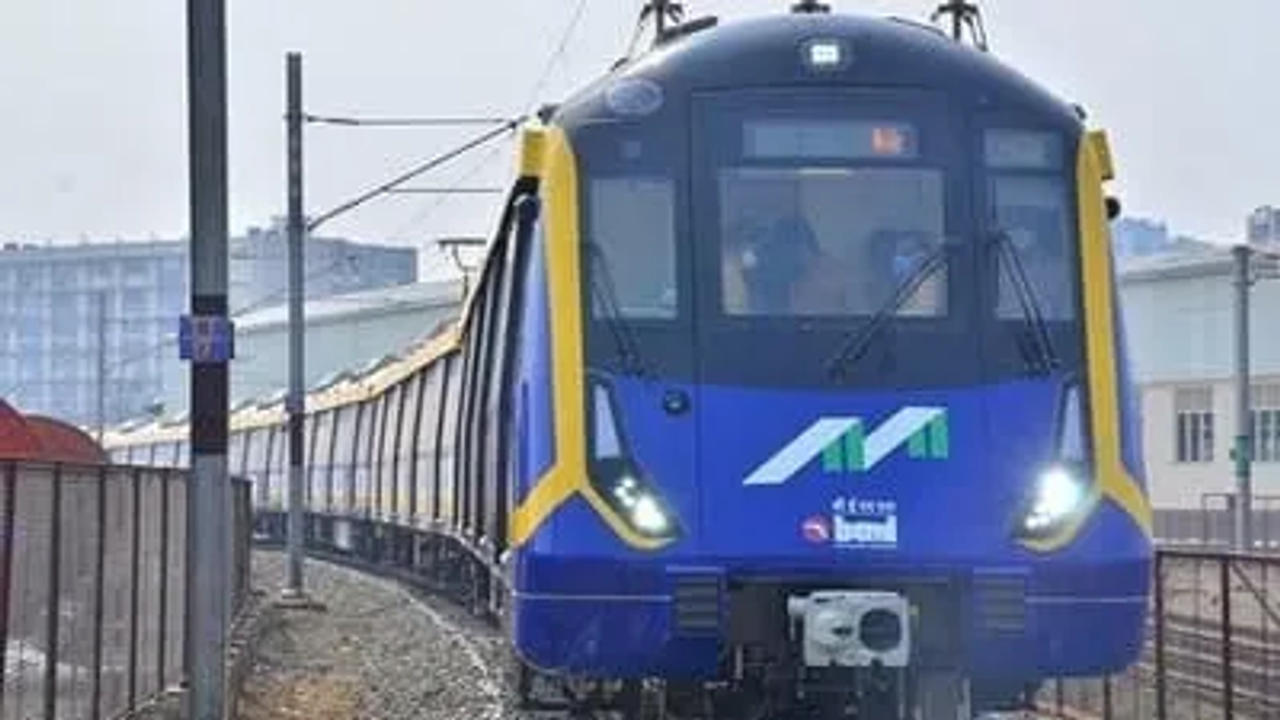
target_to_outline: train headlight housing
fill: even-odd
[[[656,548],[671,542],[680,534],[679,523],[675,513],[662,496],[658,488],[634,457],[610,388],[605,382],[597,380],[592,386],[590,452],[589,473],[597,507],[613,523],[620,522],[629,532],[618,533],[629,543],[641,547]]]
[[[1013,533],[1024,546],[1035,551],[1046,552],[1058,549],[1069,543],[1096,505],[1099,497],[1093,478],[1087,442],[1087,427],[1080,386],[1072,383],[1066,387],[1059,408],[1055,457],[1053,463],[1041,469],[1031,481],[1028,492],[1016,516]]]

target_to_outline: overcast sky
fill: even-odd
[[[995,52],[1062,96],[1090,108],[1092,122],[1110,130],[1120,173],[1119,189],[1128,213],[1167,219],[1175,231],[1221,240],[1239,237],[1247,211],[1263,203],[1280,203],[1280,40],[1280,1],[1220,0],[1209,9],[1187,0],[986,0],[987,22]],[[581,0],[229,0],[231,228],[267,223],[283,207],[283,53],[291,48],[305,52],[306,108],[316,114],[413,115],[506,114],[523,110],[535,94],[550,101],[601,72],[626,47],[641,0],[588,0],[561,54],[554,53]],[[185,4],[174,0],[52,0],[44,2],[5,2],[0,9],[0,240],[175,237],[186,232]],[[359,130],[316,127],[308,130],[307,208],[316,213],[475,132],[410,129]],[[493,223],[493,199],[404,197],[383,200],[332,224],[329,231],[367,239],[426,246],[439,235],[487,233]],[[492,185],[507,177],[510,144],[500,153],[469,156],[422,184]],[[685,0],[691,14],[718,14],[722,19],[784,11],[792,0]],[[837,10],[923,17],[938,0],[833,0]]]

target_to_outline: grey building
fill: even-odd
[[[105,415],[108,422],[136,416],[165,397],[186,388],[166,388],[164,366],[178,357],[172,337],[188,304],[188,246],[185,240],[54,245],[0,244],[0,396],[27,412],[50,415],[86,425],[96,422],[98,396],[99,322],[103,320],[105,380],[102,385]],[[307,296],[311,298],[415,282],[417,273],[416,249],[361,244],[339,238],[311,238],[307,250]],[[231,308],[241,314],[283,303],[287,298],[286,251],[280,224],[268,230],[254,229],[230,242]]]

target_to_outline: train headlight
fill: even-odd
[[[1080,387],[1073,384],[1066,388],[1060,404],[1056,442],[1056,461],[1041,471],[1034,479],[1015,519],[1014,533],[1024,546],[1039,552],[1053,551],[1070,542],[1098,502],[1099,494],[1093,481],[1086,439],[1087,428]]]
[[[642,487],[638,479],[630,475],[623,475],[613,489],[614,498],[636,529],[648,535],[660,536],[668,532],[671,526],[669,515],[657,497]]]
[[[1060,524],[1081,508],[1087,498],[1088,492],[1084,482],[1076,477],[1064,467],[1054,467],[1042,473],[1038,481],[1031,505],[1024,521],[1024,530],[1030,533],[1037,533],[1047,531]]]
[[[639,470],[635,463],[628,458],[611,458],[595,461],[591,470],[593,484],[606,504],[612,509],[614,515],[639,535],[654,541],[670,541],[679,534],[678,523],[674,515],[650,481]]]

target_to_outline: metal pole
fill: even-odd
[[[1222,701],[1223,717],[1229,720],[1233,718],[1234,684],[1233,661],[1233,640],[1230,571],[1231,558],[1225,555],[1218,558],[1220,587],[1222,636],[1223,640],[1221,654],[1223,694]]]
[[[289,305],[288,310],[289,334],[289,388],[287,402],[289,440],[288,505],[287,548],[288,555],[286,584],[284,591],[285,597],[300,597],[303,592],[303,476],[305,399],[304,376],[304,332],[303,285],[305,221],[303,213],[303,145],[302,70],[300,53],[292,52],[286,57],[287,114],[288,240]]]
[[[96,406],[97,440],[100,447],[103,443],[106,419],[105,412],[106,356],[106,330],[107,314],[106,301],[107,295],[105,291],[98,291],[98,300],[97,359],[97,391]]]
[[[225,660],[229,565],[228,548],[227,450],[228,440],[228,365],[225,356],[191,362],[191,431],[192,487],[187,496],[188,556],[187,621],[189,625],[187,717],[196,720],[223,720],[225,716]],[[187,0],[190,220],[191,314],[226,326],[228,313],[226,34],[225,0]]]
[[[90,716],[91,720],[98,720],[101,716],[101,702],[104,628],[104,596],[106,549],[106,514],[108,470],[105,465],[99,467],[97,478],[96,497],[96,537],[94,583],[94,603],[93,624],[94,632],[92,652],[93,675],[91,681],[91,701]]]
[[[1240,245],[1233,248],[1235,269],[1236,373],[1236,433],[1234,453],[1237,499],[1235,506],[1235,547],[1238,551],[1245,552],[1252,548],[1251,517],[1252,414],[1251,403],[1249,318],[1250,272],[1252,249],[1246,245]]]
[[[1167,703],[1165,622],[1164,554],[1159,549],[1155,552],[1153,577],[1154,587],[1154,611],[1155,635],[1154,639],[1155,689],[1156,715],[1157,720],[1166,720],[1168,716]]]
[[[3,506],[3,523],[0,527],[0,648],[8,648],[10,601],[12,580],[14,533],[17,469],[14,461],[6,461],[4,465]],[[7,717],[4,704],[5,690],[2,676],[0,676],[0,716]]]
[[[61,515],[62,497],[62,466],[55,466],[52,480],[49,552],[46,565],[48,576],[46,615],[46,652],[43,689],[43,717],[47,720],[57,720],[57,665],[59,661],[59,646],[60,592],[62,519]]]

